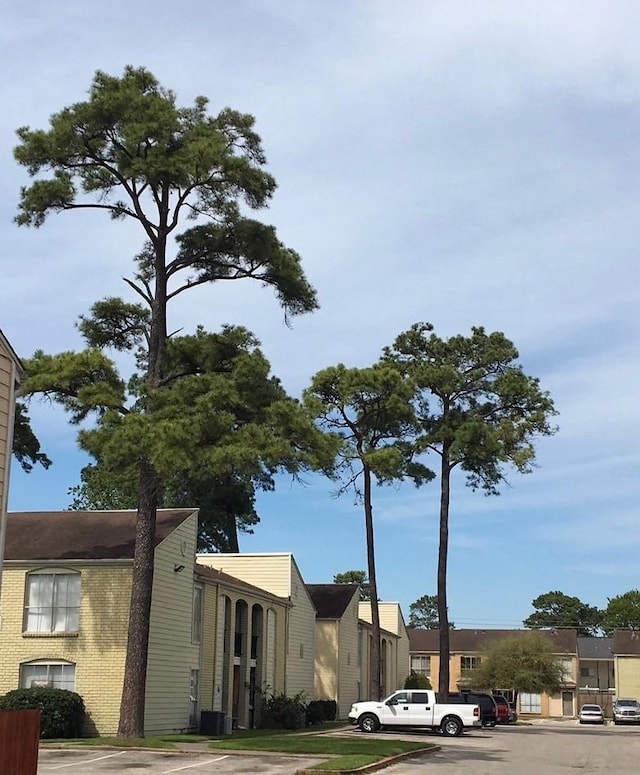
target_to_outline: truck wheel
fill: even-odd
[[[358,725],[361,731],[369,733],[375,732],[380,728],[380,724],[376,716],[369,713],[365,714],[358,719]]]
[[[441,731],[446,736],[459,736],[463,730],[463,725],[460,719],[454,716],[446,716],[441,723]]]

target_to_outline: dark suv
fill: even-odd
[[[448,703],[464,703],[476,705],[480,707],[481,720],[483,726],[490,727],[496,726],[498,718],[497,706],[495,700],[490,694],[468,691],[449,693]]]

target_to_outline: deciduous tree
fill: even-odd
[[[493,643],[484,652],[479,666],[472,671],[469,676],[474,687],[490,690],[512,690],[516,696],[519,692],[533,693],[555,693],[561,688],[563,677],[563,667],[553,652],[553,645],[550,637],[542,632],[517,633]]]
[[[148,69],[127,67],[121,78],[97,71],[87,98],[51,116],[48,130],[19,129],[15,157],[36,180],[21,190],[17,223],[40,227],[49,214],[84,209],[103,211],[112,219],[134,221],[145,240],[135,260],[132,274],[124,279],[139,301],[135,304],[112,298],[95,307],[83,333],[94,349],[86,358],[89,371],[77,379],[82,397],[57,395],[81,419],[106,398],[111,429],[104,423],[101,432],[114,431],[122,418],[123,383],[98,350],[103,347],[138,352],[139,375],[133,388],[137,396],[137,426],[150,440],[178,391],[186,394],[193,384],[182,386],[171,369],[168,347],[171,340],[168,319],[168,303],[197,285],[249,277],[272,287],[287,316],[314,310],[316,295],[303,274],[299,256],[280,242],[273,227],[245,216],[246,209],[264,208],[275,190],[275,179],[265,171],[265,156],[251,116],[227,108],[214,117],[207,114],[207,99],[199,96],[192,107],[178,108],[174,94],[162,87]],[[139,480],[138,509],[130,621],[119,729],[120,736],[137,737],[143,734],[144,706],[156,506],[163,486],[159,470],[166,467],[157,446],[138,460]],[[92,398],[91,367],[95,365],[101,394]],[[176,442],[185,425],[176,424],[171,438]],[[185,218],[193,220],[190,228],[177,233]],[[129,440],[135,436],[134,423],[129,422]],[[77,370],[79,364],[69,357],[69,368]]]
[[[473,327],[470,336],[457,335],[445,340],[435,335],[431,324],[419,323],[397,337],[392,347],[385,349],[385,361],[397,365],[415,385],[413,404],[418,423],[419,447],[427,456],[436,456],[439,460],[440,500],[437,592],[440,645],[439,692],[446,698],[449,690],[449,631],[447,596],[447,569],[449,534],[449,516],[452,473],[457,467],[464,472],[468,486],[491,495],[498,494],[499,486],[505,479],[505,468],[509,465],[522,473],[530,473],[535,456],[534,438],[555,433],[549,419],[555,414],[552,399],[540,387],[538,380],[525,374],[517,363],[518,353],[514,345],[499,331],[487,335],[482,327]]]

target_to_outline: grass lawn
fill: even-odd
[[[423,742],[412,742],[408,741],[333,737],[329,735],[299,734],[272,734],[231,737],[212,741],[211,747],[218,750],[266,751],[317,756],[331,756],[332,758],[316,768],[324,770],[335,770],[352,769],[376,762],[387,757],[408,752],[432,748],[434,744]]]

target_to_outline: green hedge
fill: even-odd
[[[0,709],[6,710],[37,709],[41,710],[40,727],[40,737],[44,739],[61,738],[73,738],[81,736],[85,711],[83,698],[78,694],[69,690],[39,687],[27,689],[19,689],[8,692],[4,697],[0,697]]]
[[[404,684],[404,689],[432,689],[432,686],[427,676],[422,673],[411,671]]]

